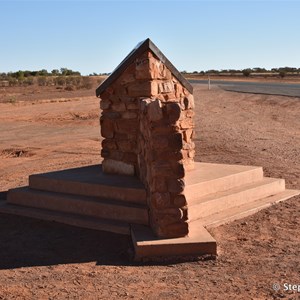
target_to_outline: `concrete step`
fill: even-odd
[[[252,202],[216,213],[203,218],[189,224],[191,229],[193,229],[193,226],[204,226],[207,228],[211,228],[243,218],[253,214],[272,205],[288,199],[295,196],[300,195],[300,190],[286,190],[280,193],[264,198],[260,199],[256,201]]]
[[[34,189],[69,194],[116,199],[122,201],[142,204],[146,204],[146,192],[145,188],[138,178],[131,176],[119,175],[103,174],[101,165],[88,166],[40,174],[36,174],[29,176],[29,186]]]
[[[148,258],[162,257],[185,256],[198,256],[207,254],[210,255],[217,255],[217,246],[216,241],[203,226],[194,227],[189,236],[180,238],[163,239],[157,238],[149,227],[138,225],[131,225],[131,234],[135,252],[135,260],[139,261]]]
[[[7,201],[10,204],[20,205],[22,206],[40,208],[59,212],[63,212],[88,216],[113,220],[124,221],[124,222],[148,225],[148,209],[144,206],[132,203],[124,203],[126,202],[100,197],[95,197],[79,196],[73,195],[36,190],[26,187],[11,190],[8,192]]]
[[[243,185],[253,183],[259,181],[263,179],[263,169],[260,167],[247,166],[233,165],[222,164],[202,163],[195,163],[195,169],[187,172],[186,174],[185,181],[186,186],[185,189],[185,194],[190,204],[191,203],[198,198],[209,194],[214,193],[225,191]]]
[[[80,215],[61,212],[47,210],[38,208],[27,207],[16,205],[6,203],[8,202],[0,201],[0,212],[3,213],[16,215],[23,216],[36,219],[49,221],[53,221],[73,226],[90,229],[112,232],[126,235],[130,235],[130,226],[127,222],[114,221],[105,219],[101,219],[88,216],[84,216]]]
[[[271,196],[284,191],[285,189],[285,181],[282,179],[264,178],[260,181],[256,182],[231,189],[226,191],[208,195],[199,198],[191,203],[188,202],[188,207],[189,221],[191,222],[204,217],[251,202],[255,201],[259,199]]]

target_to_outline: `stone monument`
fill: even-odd
[[[31,175],[29,179],[29,186],[13,189],[8,192],[7,201],[0,204],[1,212],[60,222],[76,226],[131,235],[135,251],[135,259],[152,258],[158,256],[196,256],[204,254],[217,255],[217,243],[206,229],[249,215],[274,203],[285,200],[300,193],[295,190],[285,190],[285,180],[264,177],[262,168],[258,167],[195,162],[194,125],[194,104],[193,89],[191,85],[153,43],[149,38],[137,45],[113,72],[96,90],[96,94],[100,99],[101,116],[100,121],[101,133],[103,137],[101,154],[103,158],[102,164],[48,173]]]
[[[179,237],[188,235],[187,210],[187,204],[184,192],[184,178],[187,171],[194,168],[195,145],[192,140],[194,132],[194,106],[193,89],[190,84],[175,68],[151,41],[147,39],[136,47],[104,82],[97,88],[97,96],[101,98],[100,105],[102,112],[100,121],[101,127],[101,134],[105,138],[102,143],[102,172],[137,176],[147,189],[147,202],[149,207],[151,227],[158,237]]]

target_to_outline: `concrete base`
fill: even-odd
[[[157,239],[150,230],[141,226],[131,226],[132,237],[135,250],[135,260],[151,259],[153,257],[181,255],[195,255],[209,254],[213,255],[217,254],[217,243],[206,229],[214,227],[248,216],[257,212],[274,204],[300,194],[299,190],[285,190],[285,183],[284,179],[265,178],[261,167],[199,163],[195,163],[196,168],[186,174],[185,180],[186,184],[185,191],[188,203],[189,225],[189,236],[175,239]]]
[[[189,226],[189,236],[181,238],[165,239],[159,239],[154,236],[148,225],[148,212],[145,189],[139,180],[133,176],[111,175],[102,172],[101,166],[90,166],[42,174],[31,175],[29,179],[29,187],[10,190],[6,202],[0,203],[0,212],[8,213],[64,223],[76,226],[125,234],[131,234],[135,251],[135,260],[141,260],[155,257],[174,256],[197,256],[205,254],[212,255],[217,255],[217,243],[205,228],[214,227],[252,214],[275,203],[279,202],[300,194],[298,190],[286,190],[284,179],[263,178],[263,172],[261,167],[199,163],[195,163],[195,169],[187,173],[185,180],[186,184],[185,190],[188,204]]]
[[[135,253],[135,260],[139,261],[145,258],[180,256],[197,256],[209,254],[212,255],[217,255],[217,246],[216,241],[202,225],[201,225],[194,229],[192,233],[187,237],[167,239],[159,239],[154,235],[149,227],[138,225],[133,225],[131,228],[131,232]]]

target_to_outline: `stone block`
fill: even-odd
[[[193,95],[190,94],[184,98],[184,101],[185,109],[193,109],[195,108],[194,99]]]
[[[194,142],[190,142],[188,143],[184,142],[183,145],[182,149],[187,150],[194,150],[195,148],[195,143]]]
[[[114,136],[114,122],[112,120],[108,119],[102,119],[100,122],[101,129],[101,133],[102,137],[107,138],[113,138]]]
[[[172,149],[166,148],[164,149],[153,149],[152,154],[153,152],[152,158],[153,156],[153,160],[158,160],[162,158],[160,157],[165,157],[169,159],[167,160],[174,161],[179,161],[183,159],[184,158],[188,158],[188,153],[186,153],[186,157],[184,157],[182,151],[172,151]],[[186,152],[188,152],[187,150]]]
[[[163,193],[168,191],[167,184],[165,178],[160,176],[161,177],[153,177],[152,180],[151,185],[151,189],[154,191]]]
[[[103,111],[101,116],[100,120],[107,119],[113,119],[115,120],[121,117],[121,114],[118,112],[110,111],[110,110],[108,111]]]
[[[116,121],[116,132],[120,133],[131,134],[135,134],[139,131],[138,130],[139,125],[138,120],[134,119],[120,119]]]
[[[137,154],[133,152],[125,152],[127,153],[123,153],[123,160],[126,162],[134,164],[134,165],[137,164],[138,160],[137,162]]]
[[[162,209],[170,206],[170,194],[168,193],[164,193],[157,192],[153,193],[151,197],[151,201],[152,201],[154,206],[158,209]]]
[[[118,149],[124,152],[131,152],[136,149],[136,145],[135,143],[130,141],[126,139],[127,140],[118,140],[116,143],[118,147]]]
[[[193,118],[195,114],[196,113],[192,110],[188,110],[185,112],[185,116],[188,118]]]
[[[183,163],[185,171],[190,171],[194,169],[195,168],[195,164],[193,159],[185,159]]]
[[[149,79],[147,80],[155,78],[153,72],[151,72],[150,65],[150,59],[152,58],[144,58],[140,59],[137,59],[136,62],[135,75],[136,79],[143,79],[141,80]]]
[[[184,222],[179,222],[171,224],[161,227],[157,226],[156,231],[157,235],[162,238],[171,238],[182,237],[187,236],[189,232],[188,227],[188,223]]]
[[[137,103],[137,101],[133,102],[126,103],[126,108],[129,110],[137,110],[139,107]]]
[[[112,108],[112,110],[119,112],[123,112],[126,111],[126,107],[125,103],[119,102],[117,103],[113,103]]]
[[[195,152],[196,154],[195,150],[189,150],[188,153],[188,157],[193,159],[195,156]]]
[[[107,139],[107,138],[103,140],[102,143],[102,148],[110,150],[116,150],[117,148],[117,146],[114,140],[112,139]]]
[[[168,145],[172,150],[173,151],[182,149],[183,146],[182,135],[181,133],[175,133],[168,137]]]
[[[116,174],[125,175],[129,175],[133,176],[134,174],[134,167],[133,165],[111,159],[104,159],[102,163],[102,169],[104,173]]]
[[[110,150],[106,148],[102,148],[101,151],[101,156],[104,158],[109,158],[110,156]]]
[[[181,84],[177,83],[175,83],[174,86],[175,90],[175,94],[176,98],[181,98],[183,94],[183,89]]]
[[[169,79],[173,78],[171,73],[160,60],[152,56],[144,57],[144,56],[137,60],[136,61],[136,72],[135,74],[137,79],[143,79],[141,80],[150,79]]]
[[[172,162],[172,173],[175,174],[176,174],[177,178],[183,178],[185,175],[185,169],[183,163],[179,161],[180,162]]]
[[[123,161],[124,153],[122,151],[116,150],[110,150],[109,153],[109,158],[110,158],[117,161]]]
[[[188,129],[193,128],[195,127],[194,122],[195,121],[191,118],[186,118],[180,121],[180,125],[181,129]]]
[[[151,164],[151,172],[152,176],[157,177],[163,176],[167,176],[170,174],[172,174],[172,168],[171,164],[167,161],[156,161]]]
[[[104,99],[100,101],[100,109],[105,110],[105,109],[109,109],[111,105],[111,102],[108,100],[104,100]]]
[[[171,93],[175,92],[174,86],[174,82],[173,84],[172,80],[168,80],[168,81],[159,82],[158,85],[158,93]],[[174,93],[174,97],[175,99],[175,95]]]
[[[139,108],[141,112],[146,113],[147,111],[148,105],[151,103],[152,99],[150,98],[143,98],[145,99],[141,99],[139,103]]]
[[[168,190],[170,192],[175,194],[179,194],[183,192],[185,187],[185,183],[183,179],[181,179],[171,178],[167,180]]]
[[[175,95],[175,93],[164,93],[163,96],[164,96],[164,100],[168,102],[178,102],[178,100]]]
[[[119,81],[120,79],[120,84],[125,85],[129,83],[131,83],[135,81],[136,79],[134,75],[135,74],[129,73],[124,73],[120,76]]]
[[[187,205],[187,203],[186,198],[184,194],[178,194],[180,195],[176,195],[173,200],[173,205],[176,207],[183,207]]]
[[[137,119],[138,117],[138,116],[137,112],[131,111],[126,111],[122,114],[122,118],[127,119]]]
[[[152,90],[154,85],[153,85],[152,81],[136,81],[128,85],[127,89],[128,91],[128,95],[132,97],[150,97],[153,95],[153,91]],[[154,92],[158,93],[157,92],[157,88],[155,89],[154,87]]]
[[[185,142],[190,143],[192,141],[193,129],[188,129],[183,132],[184,140]]]
[[[170,123],[175,123],[180,118],[181,110],[180,105],[177,103],[169,103],[165,105],[165,109],[164,109],[167,115],[167,117]]]
[[[169,141],[167,137],[165,136],[156,136],[152,141],[152,145],[153,149],[157,150],[162,149],[167,149],[169,145]]]
[[[125,86],[126,85],[122,85],[119,81],[118,83],[114,89],[114,95],[117,95],[119,100],[120,98],[120,97],[124,96],[128,96],[128,92],[126,86],[131,84],[134,84],[134,81],[133,83],[129,83]]]
[[[162,105],[160,100],[156,99],[156,100],[149,102],[147,108],[147,114],[149,121],[151,121],[153,122],[161,120],[163,118]]]

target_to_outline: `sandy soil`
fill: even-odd
[[[217,260],[202,260],[190,262],[166,262],[141,264],[133,263],[130,259],[132,251],[130,239],[126,236],[77,228],[59,224],[0,214],[0,299],[195,299],[300,299],[300,293],[283,290],[283,283],[300,285],[300,234],[300,197],[295,197],[287,201],[262,211],[250,217],[214,229],[210,232],[218,240],[219,254]],[[264,166],[265,175],[286,179],[287,187],[300,189],[300,99],[276,96],[244,94],[228,92],[215,88],[208,92],[204,86],[195,86],[197,134],[196,139],[198,161]],[[32,101],[25,98],[23,102],[0,103],[0,197],[4,198],[7,189],[27,184],[28,174],[98,163],[100,161],[99,106],[98,99],[93,96],[94,90],[84,95],[63,94],[53,97],[42,93]],[[281,284],[280,291],[274,291],[272,287],[275,282]]]

